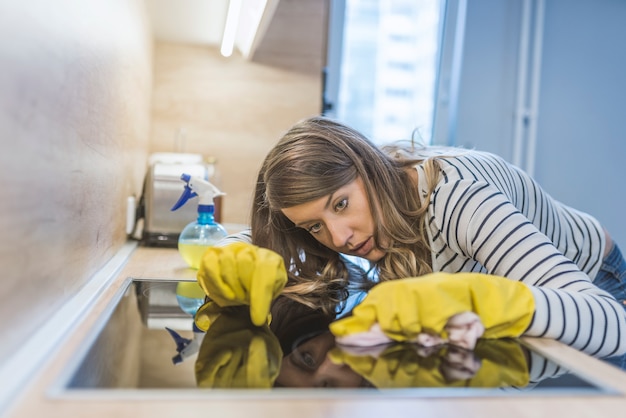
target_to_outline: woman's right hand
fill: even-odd
[[[270,250],[242,242],[237,242],[221,247],[209,247],[203,256],[197,275],[198,282],[210,299],[221,307],[241,305],[250,305],[250,316],[254,325],[261,326],[267,322],[272,300],[279,295],[287,282],[287,274],[283,259],[280,255]]]

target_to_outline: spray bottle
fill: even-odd
[[[178,242],[178,248],[180,253],[189,266],[195,269],[199,268],[201,259],[206,249],[227,235],[227,232],[224,227],[215,221],[214,217],[215,207],[213,198],[224,195],[219,189],[209,182],[201,178],[193,177],[188,174],[182,174],[181,178],[186,184],[183,193],[176,204],[172,207],[172,211],[176,210],[181,207],[191,198],[198,196],[199,200],[197,215],[197,220],[188,224],[181,232]]]
[[[196,326],[194,320],[192,320],[192,326],[193,334],[192,338],[186,338],[173,329],[165,327],[176,344],[176,353],[172,358],[172,362],[176,365],[193,358],[197,355],[205,333]],[[205,303],[205,295],[204,291],[199,285],[197,281],[181,281],[177,283],[176,292],[176,297],[181,310],[194,318],[198,309]]]

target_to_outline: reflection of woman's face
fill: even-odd
[[[334,347],[335,343],[333,335],[329,332],[325,332],[303,343],[293,350],[290,354],[283,358],[282,366],[276,381],[277,385],[288,387],[359,387],[368,385],[361,376],[351,370],[348,366],[334,364],[327,356],[328,351]]]

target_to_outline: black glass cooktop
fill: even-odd
[[[402,396],[516,396],[528,394],[606,394],[612,392],[566,369],[517,340],[481,340],[473,351],[446,345],[426,348],[411,344],[391,344],[367,348],[339,347],[328,330],[326,318],[314,316],[286,318],[273,323],[273,327],[255,327],[250,324],[248,312],[244,309],[234,309],[220,315],[205,334],[194,329],[192,315],[202,302],[202,295],[194,291],[195,282],[156,280],[133,280],[129,279],[62,377],[57,389],[65,393],[98,390],[192,389],[219,392],[237,390],[263,389],[266,396],[291,393],[297,388],[310,394],[323,393],[324,388],[333,388],[333,396],[340,395],[343,389],[370,395],[380,393]]]

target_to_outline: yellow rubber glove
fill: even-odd
[[[267,321],[271,302],[279,294],[287,283],[287,274],[282,257],[273,251],[246,243],[238,242],[222,247],[209,247],[203,255],[197,275],[197,281],[208,296],[221,307],[241,305],[249,305],[252,322],[259,327]]]
[[[478,344],[474,352],[451,346],[442,346],[425,350],[414,344],[396,343],[389,345],[380,353],[354,351],[347,347],[335,347],[329,354],[330,360],[337,364],[345,364],[377,388],[400,388],[423,387],[435,388],[444,387],[522,387],[527,385],[529,380],[528,367],[524,353],[519,343],[512,340],[504,339],[500,340],[484,340]]]
[[[225,308],[222,308],[213,301],[209,300],[202,305],[197,311],[195,315],[194,320],[196,327],[205,332],[209,329],[210,325],[215,322]]]
[[[419,277],[394,280],[377,284],[354,310],[352,316],[341,319],[331,324],[330,329],[335,336],[340,337],[366,332],[376,323],[386,335],[394,341],[413,341],[420,332],[432,333],[446,339],[445,325],[452,316],[465,312],[473,312],[478,315],[485,329],[483,338],[519,337],[527,328],[534,314],[535,304],[531,290],[523,283],[496,276],[477,273],[443,273],[439,272]]]
[[[428,386],[425,382],[431,380],[430,376],[432,367],[427,360],[426,364],[422,364],[423,360],[412,345],[396,343],[385,346],[382,352],[378,353],[354,351],[346,347],[337,346],[328,353],[328,358],[334,363],[340,365],[344,364],[379,389],[390,388],[400,388]],[[434,386],[443,386],[441,383]]]
[[[195,365],[195,374],[198,387],[205,388],[271,388],[280,370],[282,359],[282,352],[279,342],[267,325],[259,327],[251,323],[249,311],[245,306],[239,312],[223,311],[215,320],[203,338]]]

